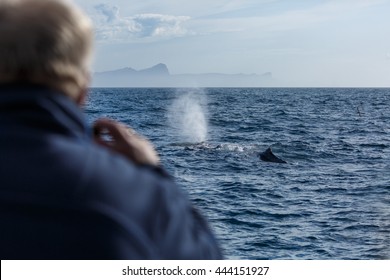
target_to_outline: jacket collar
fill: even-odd
[[[91,138],[91,130],[86,123],[84,114],[75,102],[60,92],[55,91],[43,86],[27,84],[8,84],[0,85],[0,126],[16,125],[26,128],[32,128],[64,134],[79,138]]]

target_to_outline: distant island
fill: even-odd
[[[93,74],[93,87],[259,87],[270,86],[272,83],[272,73],[268,72],[261,75],[255,74],[227,74],[215,73],[193,74],[183,74],[171,75],[166,65],[161,63],[146,69],[138,70],[128,67],[111,71],[101,72],[97,72]]]

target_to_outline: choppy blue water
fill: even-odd
[[[126,123],[153,141],[167,170],[176,177],[177,182],[186,190],[194,204],[207,216],[218,237],[227,258],[240,259],[390,259],[390,89],[239,89],[215,88],[211,89],[92,89],[86,111],[91,121],[102,116],[113,118]],[[258,153],[271,146],[274,153],[288,162],[288,164],[267,163],[259,160]]]

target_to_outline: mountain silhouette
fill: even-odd
[[[268,72],[261,75],[253,74],[231,74],[213,73],[191,74],[183,74],[171,75],[167,66],[167,65],[160,63],[149,68],[138,70],[128,67],[110,71],[100,72],[94,73],[92,86],[95,87],[256,87],[269,86],[272,81],[272,73]]]

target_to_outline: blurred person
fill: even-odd
[[[0,0],[0,228],[0,259],[217,259],[222,257],[216,241],[205,220],[195,209],[173,180],[159,165],[159,157],[150,143],[123,124],[109,119],[98,119],[92,128],[87,125],[82,109],[87,94],[93,37],[92,23],[73,3],[53,0]],[[109,142],[104,135],[109,135]]]

